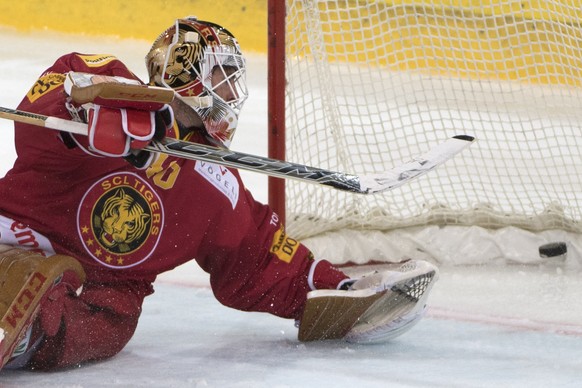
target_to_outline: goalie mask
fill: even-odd
[[[169,28],[158,37],[146,57],[146,62],[151,84],[174,89],[188,105],[192,107],[202,119],[207,133],[216,145],[229,147],[236,128],[240,111],[248,95],[245,73],[245,61],[237,41],[230,32],[216,24],[190,17],[176,20],[175,25]]]

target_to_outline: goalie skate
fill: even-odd
[[[58,283],[65,272],[72,271],[83,281],[85,276],[81,265],[73,258],[61,255],[56,255],[46,258],[36,253],[0,244],[0,370],[8,362],[12,355],[16,346],[25,334],[28,328],[33,322],[41,304],[54,284]]]
[[[309,293],[304,313],[300,323],[298,337],[300,341],[340,339],[356,343],[373,343],[386,341],[402,334],[414,326],[422,317],[426,309],[426,303],[430,290],[438,276],[438,269],[430,263],[422,261],[410,261],[401,265],[397,269],[375,273],[354,282],[349,290],[317,290]]]

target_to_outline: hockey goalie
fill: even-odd
[[[148,152],[142,149],[154,139],[180,139],[223,148],[229,147],[246,97],[245,61],[234,35],[215,23],[186,18],[178,20],[158,37],[145,59],[150,79],[144,83],[118,59],[110,55],[72,53],[64,55],[43,72],[19,104],[20,110],[88,124],[88,136],[49,130],[25,121],[15,125],[15,141],[18,157],[13,167],[0,182],[0,367],[51,370],[106,359],[120,352],[132,337],[138,323],[144,298],[152,294],[155,277],[193,259],[209,274],[213,295],[225,306],[244,311],[265,312],[297,322],[299,342],[328,340],[374,343],[390,340],[413,327],[426,311],[427,298],[438,275],[437,267],[427,262],[410,260],[353,279],[325,258],[315,258],[306,246],[288,235],[275,211],[254,199],[235,168]]]

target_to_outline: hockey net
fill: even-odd
[[[437,143],[456,134],[474,135],[478,140],[468,150],[427,175],[394,191],[369,197],[287,180],[284,194],[288,232],[335,262],[393,259],[421,251],[443,261],[466,260],[463,249],[469,237],[478,239],[471,250],[490,251],[469,263],[503,257],[520,261],[538,258],[537,249],[541,243],[558,239],[576,243],[582,229],[582,10],[573,0],[523,1],[344,1],[286,0],[286,38],[285,159],[327,169],[358,174],[380,172],[421,153]],[[525,254],[513,252],[519,239],[524,239]],[[497,240],[505,240],[508,246],[503,248]],[[446,245],[436,247],[437,240]]]

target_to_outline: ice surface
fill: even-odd
[[[302,344],[297,341],[293,322],[264,314],[239,312],[222,306],[213,298],[206,275],[192,262],[160,277],[156,284],[156,293],[147,299],[137,332],[126,348],[113,359],[53,373],[6,371],[0,372],[0,387],[319,387],[579,387],[582,380],[582,316],[582,275],[579,269],[549,263],[536,265],[491,265],[442,266],[440,279],[433,288],[428,316],[409,332],[387,344],[368,346],[334,342]],[[60,55],[70,51],[118,54],[140,77],[145,78],[143,59],[149,47],[148,42],[99,37],[67,36],[46,32],[19,34],[7,29],[0,29],[0,106],[15,107],[41,72]],[[244,152],[266,155],[266,57],[252,54],[249,58],[249,84],[251,95],[244,109],[232,148]],[[0,175],[8,170],[16,156],[12,144],[12,122],[0,119]],[[264,202],[267,198],[266,178],[261,175],[243,172],[244,179],[256,198]]]
[[[579,354],[582,344],[581,335],[559,335],[545,330],[531,330],[523,327],[459,319],[455,317],[427,317],[408,333],[384,345],[358,345],[336,342],[302,344],[298,342],[293,322],[264,314],[240,312],[220,306],[205,283],[204,276],[192,265],[158,281],[156,294],[148,299],[136,334],[125,350],[113,359],[55,373],[45,373],[4,371],[0,376],[0,387],[99,387],[104,386],[145,387],[371,387],[577,387],[580,383],[582,364]],[[473,301],[477,306],[483,297]]]

